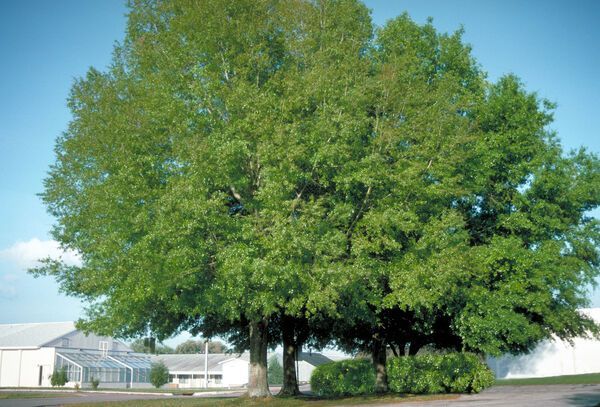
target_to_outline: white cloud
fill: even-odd
[[[72,250],[68,250],[64,251],[56,241],[52,240],[41,240],[37,238],[33,238],[25,242],[17,242],[8,248],[0,250],[0,260],[4,260],[13,263],[19,268],[25,270],[39,265],[39,260],[49,257],[57,260],[61,259],[65,264],[72,265],[81,265],[81,259],[78,253]]]

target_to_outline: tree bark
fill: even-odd
[[[398,351],[397,351],[395,346],[393,345],[395,344],[391,344],[389,345],[391,349],[394,356],[394,357],[398,357],[399,356]]]
[[[267,361],[268,333],[267,329],[268,321],[264,319],[263,320],[250,322],[249,327],[250,357],[250,361],[248,387],[247,395],[252,398],[267,397],[271,396],[268,385],[267,376]]]
[[[387,357],[385,344],[378,338],[374,338],[372,348],[372,358],[374,367],[376,372],[375,387],[375,393],[384,393],[388,392],[388,383],[387,378],[386,363]]]
[[[283,386],[279,393],[280,396],[295,396],[300,394],[297,378],[296,366],[295,361],[298,348],[297,340],[295,336],[295,326],[293,318],[284,315],[282,318],[281,326],[283,342]]]

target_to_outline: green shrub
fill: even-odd
[[[58,386],[64,386],[68,381],[67,373],[65,368],[64,367],[62,368],[54,371],[50,376],[50,380],[51,384],[53,387]]]
[[[330,397],[336,397],[369,394],[374,392],[375,388],[375,371],[370,361],[366,360],[343,360],[343,361],[327,363],[317,367],[312,373],[310,381],[313,393],[319,396]]]
[[[447,354],[431,354],[394,358],[389,360],[387,365],[388,381],[390,390],[399,393],[421,394],[444,393],[476,393],[494,384],[494,376],[490,369],[475,355],[470,353],[451,353]]]
[[[157,388],[159,388],[168,382],[169,378],[169,373],[168,369],[162,361],[161,362],[153,363],[151,365],[150,376],[150,380],[151,384]]]
[[[268,361],[267,375],[268,379],[268,383],[271,385],[281,385],[283,382],[283,368],[277,357],[274,354]]]
[[[100,383],[99,379],[92,377],[90,381],[90,382],[92,389],[97,389]]]

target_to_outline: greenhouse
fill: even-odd
[[[150,366],[150,357],[122,352],[108,352],[85,350],[71,350],[63,349],[56,353],[56,369],[65,369],[69,382],[79,382],[82,387],[89,387],[93,380],[98,380],[103,387],[138,387],[149,382]]]

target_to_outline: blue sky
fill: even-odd
[[[90,65],[103,70],[110,60],[113,44],[124,37],[126,9],[122,0],[81,0],[23,1],[0,1],[0,167],[0,323],[59,321],[78,319],[81,311],[79,302],[59,294],[56,285],[50,278],[34,279],[23,271],[38,257],[56,253],[58,249],[48,234],[52,221],[36,195],[42,190],[42,181],[53,158],[54,139],[65,129],[70,118],[65,99],[74,78],[84,75]],[[464,39],[473,46],[474,55],[492,80],[511,72],[521,77],[528,89],[558,103],[554,127],[567,150],[583,146],[596,153],[600,153],[600,79],[600,25],[600,2],[580,0],[576,2],[531,0],[487,1],[407,0],[403,1],[372,0],[367,2],[378,25],[406,10],[417,22],[424,23],[428,15],[434,17],[434,24],[440,31],[454,31],[462,25],[466,30]],[[600,290],[591,295],[593,306],[600,306]]]

